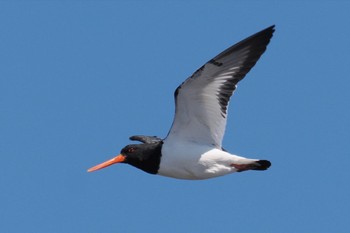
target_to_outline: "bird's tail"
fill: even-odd
[[[247,163],[235,163],[230,165],[234,167],[237,169],[237,172],[241,172],[249,170],[266,170],[271,166],[271,162],[267,160],[258,160],[248,159],[249,162]]]
[[[271,166],[271,162],[267,160],[259,160],[255,162],[253,168],[252,166],[251,170],[266,170]]]

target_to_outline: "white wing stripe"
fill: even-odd
[[[236,84],[245,77],[245,76],[255,64],[265,50],[274,31],[274,26],[272,26],[244,40],[229,48],[212,59],[199,69],[189,78],[182,83],[175,91],[175,98],[176,108],[174,121],[166,139],[167,143],[178,141],[190,141],[202,144],[213,145],[221,149],[222,140],[224,135],[226,124],[227,109],[230,98],[236,88]]]

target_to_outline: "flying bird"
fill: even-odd
[[[145,136],[139,135],[130,137],[130,140],[142,142],[139,144],[131,144],[124,147],[119,155],[107,161],[88,169],[89,173],[117,163],[127,163],[146,172],[179,179],[198,180],[212,178],[232,173],[250,170],[267,170],[271,165],[269,160],[252,159],[234,155],[223,149],[222,142],[226,126],[228,104],[231,96],[235,90],[239,81],[241,81],[256,63],[265,50],[271,39],[274,31],[274,25],[253,35],[230,47],[209,61],[197,70],[176,89],[174,94],[175,100],[175,114],[173,122],[168,134],[164,139],[154,136]]]

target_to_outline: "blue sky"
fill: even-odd
[[[350,3],[346,1],[285,2],[279,1],[186,1],[119,1],[0,1],[0,8],[0,142],[0,186],[0,232],[12,233],[141,232],[247,232],[291,233],[298,232],[348,232],[350,178],[350,144],[349,39],[350,35],[349,16]],[[240,84],[230,103],[228,124],[223,146],[231,152],[242,156],[264,158],[272,160],[272,168],[265,172],[246,172],[203,181],[185,181],[150,175],[127,165],[116,165],[94,173],[87,173],[86,169],[115,155],[128,143],[128,136],[139,134],[165,136],[171,124],[174,112],[173,91],[187,77],[204,63],[232,44],[275,23],[276,32],[266,52],[257,64]]]

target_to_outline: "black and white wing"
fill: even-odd
[[[173,124],[165,140],[188,141],[216,146],[217,148],[221,148],[226,125],[227,111],[229,100],[235,89],[238,82],[243,79],[264,52],[274,32],[274,25],[251,36],[227,49],[205,64],[179,86],[175,92],[175,104],[176,109]]]
[[[133,141],[139,141],[143,143],[158,143],[162,141],[162,139],[156,136],[151,136],[139,135],[135,135],[128,138]]]

